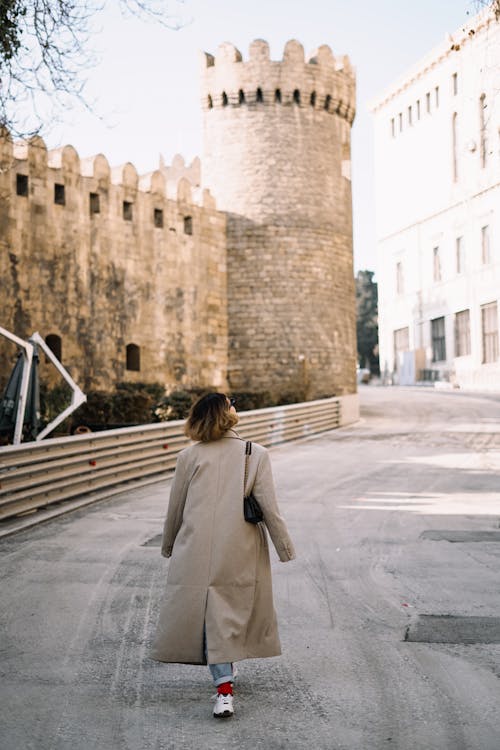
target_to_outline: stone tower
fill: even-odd
[[[229,383],[233,391],[269,391],[276,397],[292,394],[308,399],[354,392],[356,351],[354,283],[352,257],[352,217],[350,167],[350,133],[355,111],[355,77],[347,56],[337,61],[328,46],[323,46],[306,62],[302,45],[296,41],[287,41],[282,62],[271,61],[267,42],[258,39],[251,44],[247,62],[232,44],[222,43],[215,56],[203,55],[202,100],[204,115],[204,151],[202,161],[202,182],[215,196],[218,209],[227,212],[229,348]]]

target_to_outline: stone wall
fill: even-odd
[[[48,152],[41,138],[13,145],[6,133],[0,139],[0,325],[25,339],[36,329],[43,336],[60,337],[63,362],[83,389],[110,388],[119,381],[158,381],[168,386],[212,386],[223,389],[270,392],[273,398],[314,398],[355,392],[356,355],[350,166],[350,132],[355,110],[355,77],[347,57],[336,60],[326,45],[307,61],[299,42],[287,42],[282,62],[270,61],[268,43],[258,40],[252,43],[247,63],[230,43],[221,46],[216,57],[203,56],[204,153],[201,172],[198,158],[188,165],[178,155],[168,167],[161,159],[158,170],[140,177],[131,163],[111,169],[104,155],[82,160],[71,146]],[[9,374],[16,348],[0,340],[0,377]],[[140,348],[140,370],[133,356],[131,345]]]
[[[210,186],[220,208],[228,213],[229,383],[234,389],[268,390],[278,398],[293,392],[308,398],[355,392],[355,321],[352,255],[352,219],[350,169],[350,131],[355,107],[355,79],[347,58],[336,62],[329,48],[324,46],[306,63],[300,43],[288,41],[282,62],[270,61],[268,43],[258,40],[251,45],[247,63],[230,43],[222,45],[215,56],[205,55],[203,72],[204,150],[202,161],[202,184]]]
[[[160,170],[140,179],[131,163],[111,170],[103,155],[81,161],[71,145],[48,153],[41,138],[14,145],[4,133],[1,158],[0,267],[1,325],[24,339],[37,329],[42,336],[57,335],[62,342],[62,360],[82,388],[109,388],[118,381],[158,381],[168,385],[225,387],[227,364],[227,324],[225,215],[217,211],[208,190],[195,196],[187,179],[178,179],[176,200],[166,197],[165,179]],[[0,340],[2,358],[0,368],[4,377],[10,371],[14,347]],[[140,370],[127,369],[126,347],[132,343],[140,348]],[[18,195],[17,174],[27,178],[27,195]]]
[[[352,274],[352,254],[349,237],[327,230],[301,228],[299,237],[290,236],[290,227],[256,224],[229,213],[228,229],[229,382],[235,390],[269,391],[279,398],[295,394],[306,400],[328,395],[354,392],[355,361],[354,348],[356,343],[352,306],[353,289]]]

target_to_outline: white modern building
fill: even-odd
[[[499,332],[500,292],[500,21],[489,8],[430,52],[370,106],[374,117],[378,252],[380,366],[389,381],[408,385],[421,380],[447,380],[465,388],[500,390]]]

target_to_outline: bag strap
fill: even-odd
[[[247,441],[246,443],[245,450],[245,460],[244,483],[244,496],[246,496],[246,487],[248,476],[248,469],[249,457],[251,453],[252,446],[251,441]]]

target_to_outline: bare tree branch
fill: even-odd
[[[88,109],[93,109],[83,95],[87,70],[98,62],[92,46],[95,18],[108,5],[118,2],[123,13],[160,24],[176,31],[186,24],[180,10],[186,0],[0,0],[0,126],[7,127],[13,135],[26,137],[38,133],[48,118],[54,120],[70,102],[77,100]],[[52,113],[38,111],[40,96],[51,105]],[[19,115],[20,111],[28,112],[24,119]]]
[[[477,14],[482,8],[490,7],[497,21],[500,21],[500,0],[474,0],[473,4],[474,10]]]

